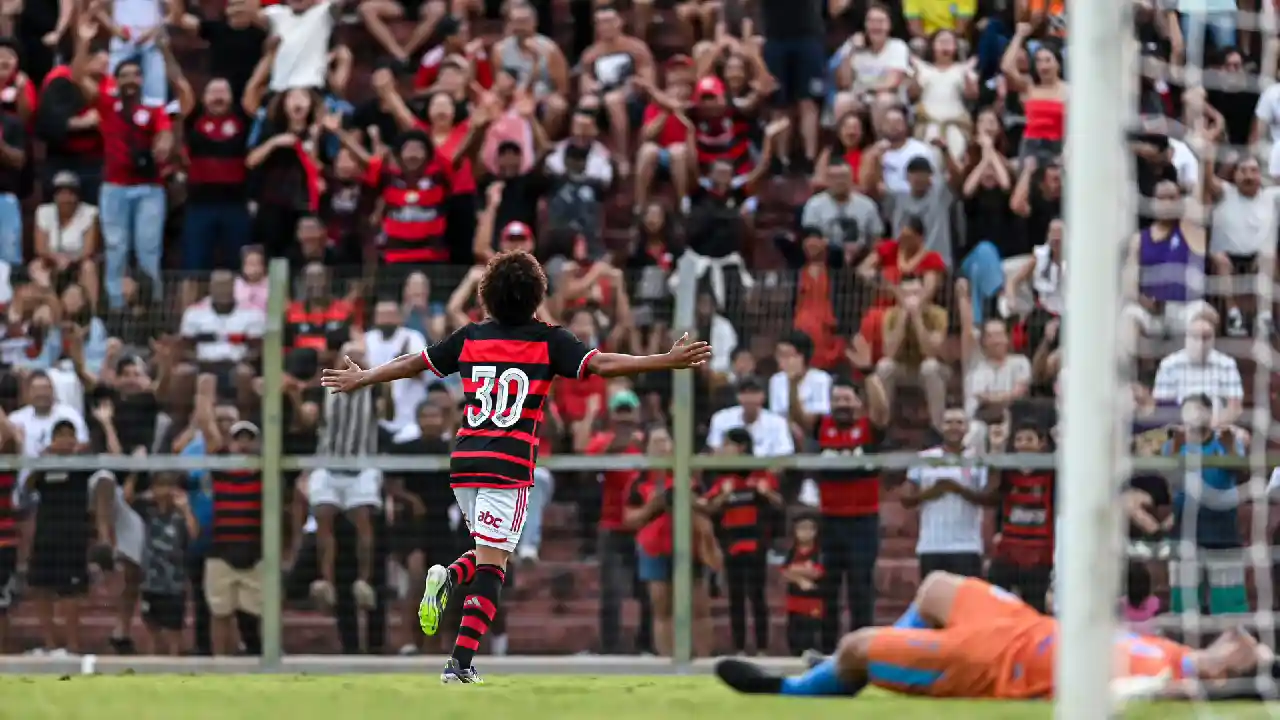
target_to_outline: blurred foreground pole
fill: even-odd
[[[672,385],[672,414],[674,506],[671,510],[673,530],[672,595],[673,663],[686,672],[690,667],[693,655],[693,550],[692,507],[693,503],[691,458],[696,451],[694,444],[694,395],[693,370],[675,370]],[[679,263],[673,334],[677,336],[694,328],[697,280],[695,262],[686,253]]]
[[[1069,20],[1070,45],[1067,70],[1071,79],[1065,158],[1065,266],[1073,270],[1066,278],[1064,393],[1058,498],[1062,563],[1058,565],[1055,604],[1061,623],[1056,682],[1056,717],[1060,720],[1101,720],[1112,716],[1111,684],[1115,663],[1113,648],[1121,573],[1119,504],[1115,502],[1118,487],[1119,453],[1128,453],[1127,434],[1118,432],[1120,350],[1118,340],[1121,256],[1134,210],[1127,201],[1134,183],[1125,136],[1132,106],[1130,76],[1138,69],[1125,61],[1132,43],[1131,3],[1114,0],[1073,0]]]
[[[262,619],[262,664],[269,670],[279,670],[282,656],[283,570],[283,528],[284,486],[281,470],[283,423],[284,314],[289,291],[289,271],[287,259],[270,260],[268,272],[268,301],[266,327],[263,342],[263,379],[261,441],[263,498],[262,539],[263,548],[262,579],[263,612]]]

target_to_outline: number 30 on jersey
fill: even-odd
[[[530,381],[525,372],[517,368],[509,368],[498,375],[496,365],[478,365],[472,367],[471,380],[479,385],[474,394],[479,407],[468,405],[466,413],[467,423],[475,429],[490,419],[497,428],[509,428],[521,418],[523,406],[528,396],[530,385]],[[514,385],[514,398],[510,387]]]

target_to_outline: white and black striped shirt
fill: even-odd
[[[322,421],[319,430],[318,454],[327,457],[343,457],[375,455],[377,451],[379,426],[377,421],[374,389],[364,388],[351,393],[327,394]]]
[[[916,554],[947,553],[983,553],[982,525],[983,508],[954,493],[947,493],[941,497],[920,506],[920,529]],[[908,470],[908,481],[914,483],[923,492],[944,478],[975,491],[983,490],[987,482],[987,471],[983,468],[970,468],[959,466],[918,466]],[[941,458],[946,454],[940,446],[919,452],[919,457]]]

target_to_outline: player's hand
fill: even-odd
[[[321,386],[329,389],[331,393],[338,393],[351,392],[363,386],[365,375],[364,370],[347,356],[343,356],[345,367],[337,369],[324,369],[322,373]]]
[[[667,354],[672,369],[681,369],[701,366],[711,358],[712,352],[711,346],[706,341],[688,342],[689,337],[688,333],[684,333]]]

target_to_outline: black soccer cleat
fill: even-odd
[[[715,673],[726,685],[739,692],[749,694],[781,694],[783,678],[764,669],[750,661],[734,658],[726,658],[718,661],[715,667]]]
[[[456,659],[450,658],[441,674],[440,679],[443,684],[483,684],[483,681],[479,674],[474,667],[462,668]]]

